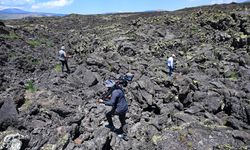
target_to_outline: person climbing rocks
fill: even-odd
[[[67,72],[68,73],[70,73],[70,68],[69,70],[67,59],[71,57],[72,56],[67,55],[65,51],[65,46],[62,46],[59,52],[59,59],[61,63],[61,69],[63,73],[64,67],[65,66],[66,66]]]
[[[170,77],[171,75],[172,77],[172,74],[174,70],[174,60],[175,56],[173,53],[168,59],[166,63],[167,63],[168,68],[169,72],[168,71]]]
[[[112,110],[106,114],[106,117],[109,124],[107,125],[106,126],[106,127],[111,129],[111,131],[115,131],[115,127],[113,123],[112,118],[114,115],[118,115],[119,116],[119,120],[121,124],[121,126],[119,129],[120,133],[119,131],[118,137],[125,139],[123,140],[128,140],[127,135],[127,125],[125,121],[126,117],[126,114],[128,110],[128,106],[123,89],[117,84],[112,80],[106,80],[104,83],[105,87],[109,88],[108,89],[108,93],[112,96],[111,97],[110,99],[99,99],[98,102],[110,106],[112,106]]]

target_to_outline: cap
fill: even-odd
[[[62,46],[61,49],[64,50],[65,48],[65,46]]]
[[[108,80],[104,81],[104,84],[107,88],[112,87],[115,85],[115,81],[111,80]]]

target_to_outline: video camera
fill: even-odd
[[[126,87],[128,84],[128,82],[133,80],[134,75],[132,73],[128,73],[124,75],[122,75],[117,79],[115,83],[116,85],[120,85],[124,87]],[[106,98],[110,96],[113,90],[111,87],[108,91],[101,96],[101,99],[105,100]]]
[[[128,74],[122,75],[118,78],[118,84],[123,85],[121,86],[126,87],[128,84],[128,82],[133,80],[134,75],[130,73],[126,73]]]

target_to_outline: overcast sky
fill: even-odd
[[[56,13],[71,14],[69,13],[88,14],[98,14],[102,13],[121,12],[136,12],[140,11],[159,10],[166,10],[170,11],[179,9],[187,7],[192,7],[196,6],[216,4],[236,2],[241,2],[245,0],[0,0],[0,9],[11,8],[19,8],[28,11]]]

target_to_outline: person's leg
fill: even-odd
[[[70,70],[68,66],[67,60],[65,60],[65,65],[67,69],[67,72],[70,73]]]
[[[113,122],[112,119],[113,114],[114,116],[114,112],[112,109],[110,112],[106,113],[106,117],[109,124],[108,127],[110,128],[114,128]]]
[[[169,73],[168,71],[170,77],[172,75],[172,71],[171,66],[168,66]]]
[[[127,134],[127,125],[125,119],[126,121],[126,113],[119,115],[119,119],[121,124],[120,130],[121,130],[123,134]]]
[[[125,121],[126,117],[126,113],[119,115],[119,118],[121,125],[120,129],[121,133],[117,136],[125,140],[126,141],[128,141],[129,140],[127,135],[128,131],[128,126]]]
[[[60,60],[61,62],[61,70],[63,73],[64,65],[64,61]]]

